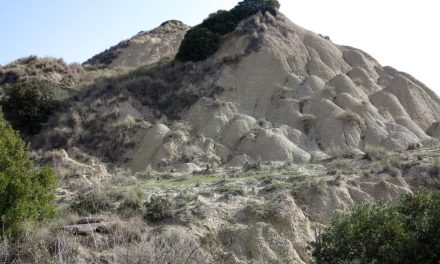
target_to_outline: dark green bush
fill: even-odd
[[[200,61],[204,60],[211,55],[217,51],[219,47],[219,42],[220,40],[219,35],[214,33],[208,29],[196,27],[196,28],[189,30],[186,34],[184,39],[181,44],[179,52],[176,57],[179,61]]]
[[[206,59],[217,51],[219,47],[220,37],[233,31],[242,20],[259,12],[260,11],[264,12],[268,11],[275,15],[281,4],[276,0],[244,0],[232,9],[230,11],[220,10],[211,15],[200,24],[189,30],[181,44],[178,54],[176,55],[176,59],[180,61],[202,61]]]
[[[239,22],[237,17],[236,17],[229,11],[224,10],[220,10],[213,14],[212,14],[199,25],[199,27],[208,29],[213,32],[219,35],[224,35],[233,31],[234,31]]]
[[[365,205],[357,207],[349,213],[336,218],[324,231],[312,245],[315,263],[418,263],[437,263],[440,258],[440,192],[424,192],[404,195],[397,206],[388,203],[376,205]]]
[[[155,196],[151,196],[150,201],[144,204],[146,211],[144,218],[149,221],[154,222],[158,222],[171,217],[173,216],[173,205],[171,201],[167,198]]]
[[[129,218],[134,216],[141,212],[142,208],[141,204],[137,201],[128,199],[124,199],[118,207],[118,212],[121,216],[125,218]]]
[[[38,133],[41,129],[43,123],[47,122],[49,117],[58,106],[59,102],[55,99],[52,91],[52,87],[48,84],[40,82],[30,82],[28,83],[21,83],[10,86],[5,89],[5,97],[1,102],[5,117],[5,119],[9,121],[15,130],[18,130],[26,135],[32,135]]]
[[[81,192],[76,195],[70,205],[70,209],[75,212],[82,216],[87,216],[92,214],[96,214],[108,210],[112,210],[113,206],[109,197],[103,193],[99,191],[90,191],[85,193]]]
[[[276,0],[245,0],[237,4],[231,11],[234,15],[243,19],[244,18],[248,17],[257,13],[260,11],[264,12],[268,11],[272,13],[272,14],[276,14],[276,12],[280,7],[280,3]]]
[[[21,225],[25,222],[34,223],[49,219],[55,215],[54,197],[54,191],[56,187],[56,176],[52,169],[46,167],[39,170],[34,169],[26,151],[26,144],[22,141],[17,133],[4,121],[0,114],[0,238],[6,236],[14,236],[20,233]]]

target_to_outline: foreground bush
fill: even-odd
[[[138,186],[127,193],[126,197],[123,200],[119,205],[117,209],[118,212],[122,217],[127,218],[133,217],[136,215],[140,214],[142,211],[142,203],[144,195],[142,191]]]
[[[312,245],[315,263],[418,263],[437,263],[440,258],[440,191],[431,193],[423,192],[405,195],[401,198],[398,205],[385,204],[373,205],[365,205],[355,208],[349,213],[335,219],[324,231]]]
[[[211,15],[200,24],[196,26],[187,32],[184,39],[181,44],[176,59],[183,62],[190,61],[203,61],[215,53],[219,49],[220,37],[233,31],[241,21],[259,12],[270,12],[275,15],[280,6],[278,0],[244,0],[237,4],[234,8],[229,11],[221,10]]]
[[[24,223],[34,223],[46,220],[55,215],[54,197],[54,190],[56,186],[56,176],[51,168],[34,169],[32,163],[27,154],[25,143],[21,140],[19,136],[0,116],[0,237],[11,236],[17,235]]]
[[[172,210],[173,206],[171,201],[167,198],[155,196],[151,196],[150,201],[144,204],[146,211],[144,218],[149,221],[154,222],[158,222],[171,217],[173,216],[173,212]]]
[[[86,216],[100,213],[106,211],[111,210],[113,207],[112,203],[109,197],[103,193],[97,190],[93,190],[84,193],[82,192],[76,194],[70,205],[70,209],[74,212],[78,213],[81,216]]]
[[[5,89],[5,97],[1,103],[4,113],[5,119],[9,121],[15,130],[18,130],[26,135],[32,135],[38,133],[41,129],[43,123],[47,122],[49,117],[58,106],[58,101],[54,99],[53,88],[49,84],[38,82],[31,82],[27,83],[21,83],[10,86]]]

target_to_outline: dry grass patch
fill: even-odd
[[[440,177],[440,158],[436,158],[431,165],[428,170],[430,177],[439,179]]]

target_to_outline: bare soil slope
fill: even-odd
[[[72,100],[34,143],[35,147],[68,149],[76,147],[107,162],[118,164],[137,172],[149,167],[168,169],[178,164],[194,163],[197,167],[216,166],[237,166],[258,161],[307,163],[348,151],[361,154],[367,146],[381,146],[391,150],[403,150],[416,147],[430,141],[437,135],[435,125],[440,119],[440,99],[429,89],[409,75],[381,65],[369,55],[355,48],[337,45],[314,33],[297,26],[282,14],[260,13],[241,22],[236,30],[223,38],[220,50],[206,61],[197,63],[180,63],[172,62],[143,67],[123,76],[96,83],[88,91]],[[168,22],[157,29],[137,36],[149,38],[156,33],[179,32],[183,34],[186,27],[182,23]],[[113,63],[130,64],[129,55],[116,58]],[[143,45],[149,49],[156,47],[147,41]],[[156,60],[150,53],[151,63]],[[129,52],[129,47],[120,53]]]

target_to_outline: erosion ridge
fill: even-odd
[[[408,74],[381,65],[370,55],[356,48],[337,45],[326,38],[300,27],[278,12],[260,12],[240,22],[234,31],[222,36],[219,50],[203,62],[183,62],[173,60],[188,27],[179,21],[168,21],[148,32],[141,32],[131,39],[96,56],[82,65],[62,65],[58,79],[70,80],[69,66],[81,72],[74,80],[76,92],[67,98],[38,135],[32,138],[30,150],[36,165],[52,165],[61,179],[55,199],[60,208],[60,216],[51,228],[43,229],[23,243],[18,252],[0,245],[0,259],[8,260],[28,256],[45,260],[53,255],[67,263],[223,263],[234,264],[257,263],[311,263],[309,245],[333,217],[358,204],[391,200],[420,188],[440,189],[439,163],[440,99],[428,87]],[[12,68],[19,68],[25,81],[33,66],[19,61],[0,69],[1,74]],[[55,253],[40,250],[54,247]],[[155,219],[147,214],[152,209]]]
[[[100,90],[94,85],[82,99],[71,102],[66,112],[59,114],[36,142],[38,147],[51,148],[51,144],[67,149],[75,147],[95,156],[138,172],[148,167],[167,170],[179,164],[192,163],[195,167],[218,166],[241,166],[246,163],[265,162],[289,162],[304,163],[327,158],[344,149],[361,154],[367,146],[382,146],[389,150],[403,150],[421,145],[431,140],[435,126],[431,128],[440,118],[439,98],[425,86],[407,74],[403,74],[389,67],[383,67],[369,55],[357,49],[337,45],[326,39],[294,24],[282,14],[259,13],[241,22],[236,30],[223,38],[219,51],[204,62],[180,64],[173,62],[138,70],[119,79],[103,84]],[[110,155],[114,148],[107,148],[103,145],[117,147],[117,155]],[[75,119],[67,125],[65,120]]]
[[[150,31],[145,32],[141,31],[133,37],[114,46],[84,62],[85,65],[92,65],[112,68],[123,67],[130,67],[134,68],[142,66],[149,65],[156,63],[163,59],[169,58],[174,58],[178,50],[180,43],[189,27],[180,21],[175,20],[171,20],[163,23],[158,27]]]

